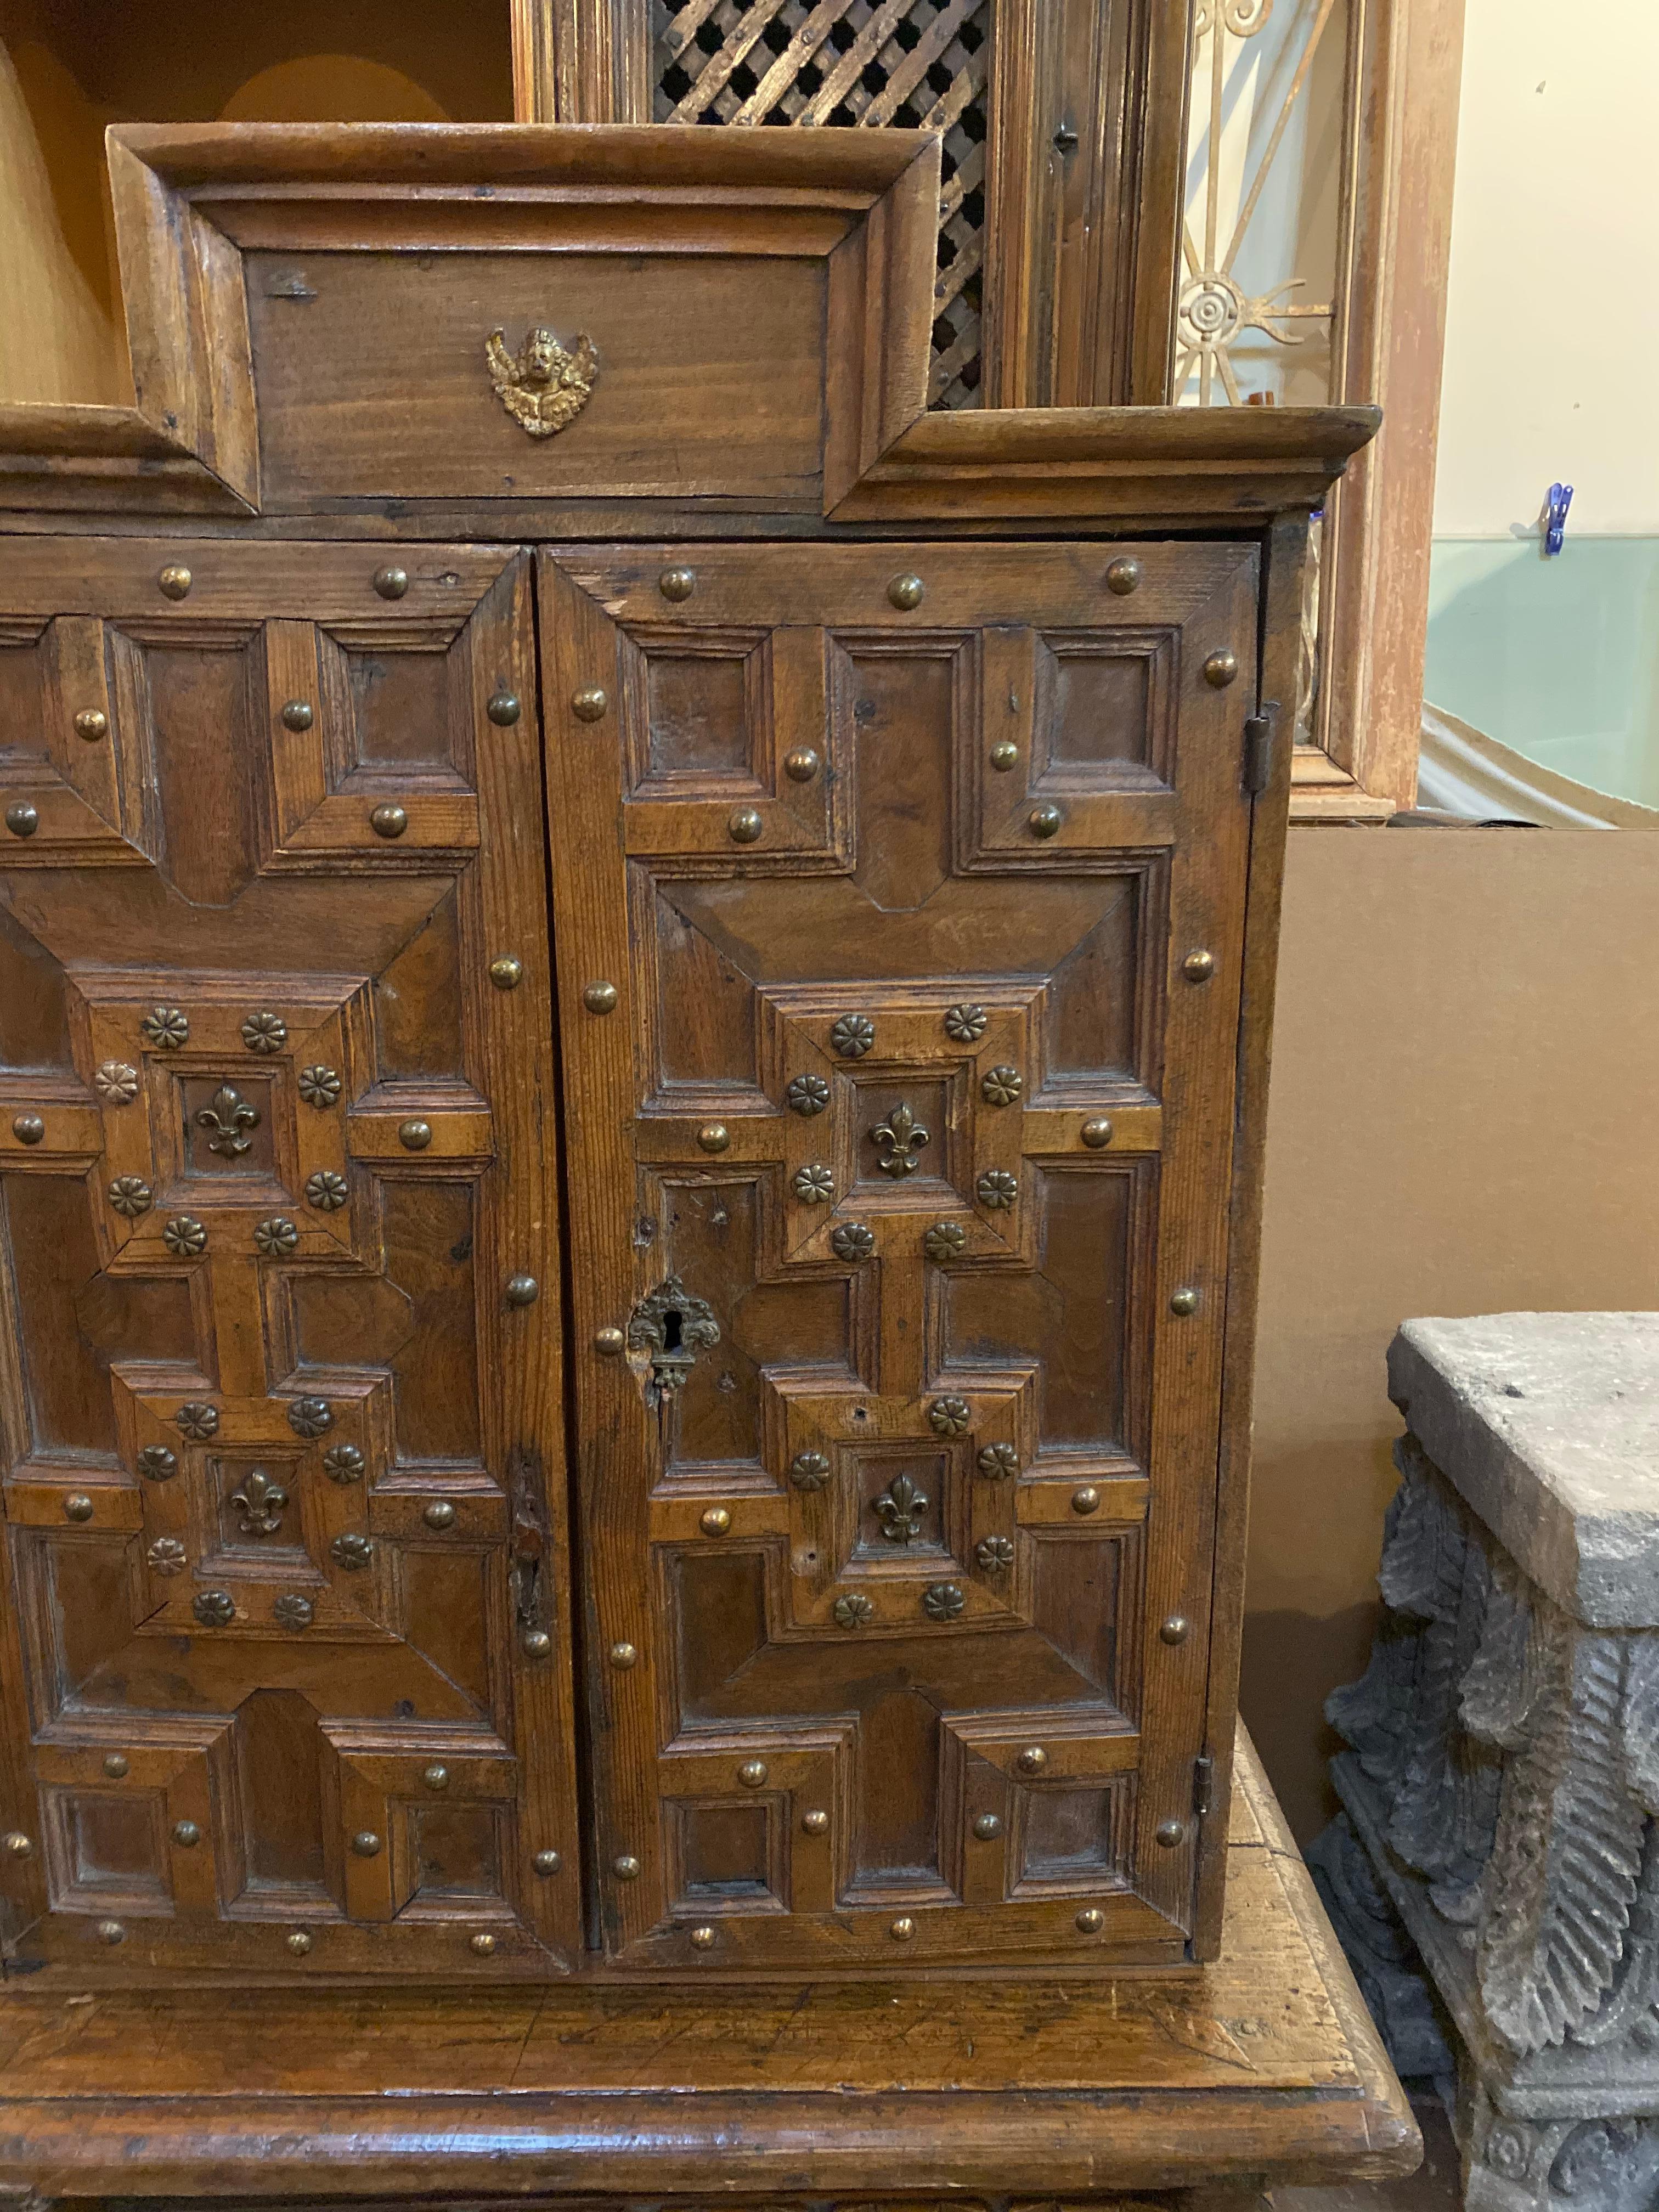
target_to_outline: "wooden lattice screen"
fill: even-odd
[[[929,397],[934,407],[961,408],[981,404],[982,270],[984,259],[990,0],[653,0],[654,119],[664,123],[908,127],[937,130],[943,133],[943,173]]]

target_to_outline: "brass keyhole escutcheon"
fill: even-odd
[[[645,1389],[646,1404],[655,1408],[681,1390],[696,1364],[699,1351],[720,1342],[722,1331],[708,1304],[687,1289],[678,1275],[671,1275],[635,1308],[625,1333],[628,1351],[648,1354],[650,1373]]]

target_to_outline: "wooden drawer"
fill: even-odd
[[[745,133],[531,126],[204,126],[122,130],[109,149],[139,406],[252,503],[293,511],[395,499],[721,497],[816,512],[924,410],[938,143],[921,132]]]

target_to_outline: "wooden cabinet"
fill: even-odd
[[[155,1966],[325,1954],[336,1968],[426,1970],[477,1958],[557,1972],[580,1949],[567,1562],[580,1556],[593,1815],[589,1876],[605,1959],[670,1972],[697,1960],[792,1968],[1075,1953],[1079,1937],[1150,1958],[1179,1955],[1192,1927],[1195,1779],[1201,1771],[1249,795],[1239,700],[1254,696],[1260,553],[1251,544],[987,544],[939,539],[871,544],[550,547],[538,561],[563,1102],[553,1094],[528,555],[396,546],[61,540],[0,545],[8,788],[15,789],[4,915],[7,1220],[13,1407],[5,1494],[16,1655],[13,1741],[33,1740],[42,1956],[100,1941]],[[577,1485],[568,1522],[559,1425],[556,1118],[568,1182]]]
[[[1209,420],[1142,410],[924,416],[937,147],[912,133],[227,131],[118,136],[113,162],[138,405],[60,418],[0,409],[0,983],[1,1933],[9,1965],[67,1982],[168,1977],[701,1979],[1157,1966],[1216,1954],[1233,1709],[1261,1123],[1287,763],[1273,702],[1293,696],[1305,517],[1373,424],[1360,413]],[[584,389],[556,424],[500,388],[547,314]]]
[[[578,1435],[602,1928],[623,1964],[669,1966],[699,1945],[745,1962],[819,1966],[1000,1956],[1103,1942],[1174,1953],[1191,1927],[1194,1763],[1200,1759],[1248,820],[1239,696],[1253,693],[1258,554],[1245,545],[976,544],[942,541],[848,547],[558,549],[539,557],[569,1170]]]
[[[3,1377],[11,1815],[37,1843],[12,1901],[29,1957],[70,1961],[101,1942],[127,1966],[246,1967],[319,1951],[338,1969],[440,1970],[471,1944],[556,1967],[579,1941],[574,1877],[538,1878],[538,1852],[571,1850],[575,1827],[560,1523],[563,1514],[547,966],[529,559],[510,549],[428,548],[412,580],[397,548],[15,539],[0,542],[0,773],[9,802],[0,945]]]

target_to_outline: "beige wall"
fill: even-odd
[[[1651,160],[1655,85],[1659,82],[1659,8],[1640,0],[1467,0],[1435,519],[1436,535],[1509,537],[1512,526],[1531,524],[1553,479],[1576,485],[1571,526],[1583,534],[1659,533],[1659,441],[1632,434],[1631,394],[1644,388],[1659,343],[1659,286],[1653,283]]]
[[[1309,828],[1291,831],[1270,1110],[1243,1709],[1294,1826],[1304,1842],[1325,1819],[1323,1696],[1359,1670],[1368,1648],[1382,1515],[1395,1484],[1389,1454],[1401,1425],[1387,1397],[1383,1358],[1394,1328],[1407,1316],[1532,1309],[1659,1308],[1659,841],[1633,833]]]

